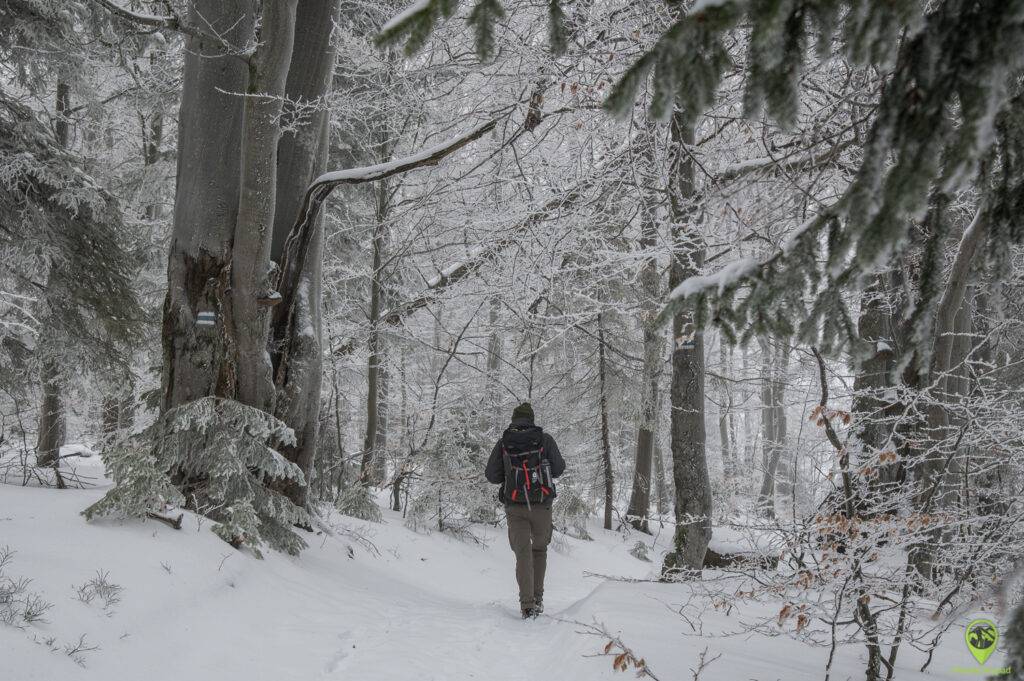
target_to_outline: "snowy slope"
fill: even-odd
[[[386,511],[383,524],[370,524],[339,517],[334,519],[363,534],[373,546],[342,535],[317,537],[298,559],[269,552],[263,561],[229,547],[189,514],[180,532],[157,522],[85,522],[77,513],[103,493],[97,490],[53,490],[0,485],[0,543],[18,551],[8,575],[33,577],[33,588],[54,604],[45,623],[20,630],[0,625],[0,678],[4,680],[204,681],[311,681],[319,679],[435,680],[484,679],[499,681],[528,678],[576,681],[633,677],[611,671],[611,657],[600,656],[605,640],[585,632],[580,623],[600,622],[644,658],[661,680],[690,679],[700,650],[723,655],[705,670],[700,679],[730,681],[753,679],[795,681],[821,679],[827,652],[783,637],[714,635],[740,629],[744,617],[770,616],[779,606],[767,604],[728,613],[706,608],[702,638],[674,611],[692,595],[687,585],[615,582],[584,576],[586,571],[640,578],[650,576],[652,567],[627,553],[637,539],[593,528],[594,543],[564,538],[550,558],[545,618],[524,622],[518,618],[511,555],[501,529],[489,530],[487,547],[406,530],[397,514]],[[898,679],[959,678],[947,670],[970,662],[958,633],[952,632],[926,675],[915,672],[922,658],[903,654]],[[119,602],[110,609],[75,599],[76,589],[99,570],[108,571],[110,581],[123,587]],[[832,679],[863,678],[860,646],[841,649]],[[98,650],[83,653],[81,667],[60,649],[82,637]]]

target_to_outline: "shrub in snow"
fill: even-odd
[[[587,522],[593,510],[575,484],[575,479],[568,475],[564,475],[559,481],[557,488],[557,497],[553,507],[553,523],[555,528],[568,535],[578,539],[592,541],[592,536],[588,533]]]
[[[87,605],[98,600],[102,605],[103,609],[109,611],[120,602],[120,595],[123,590],[121,586],[111,582],[107,572],[99,570],[95,576],[76,588],[76,598]]]
[[[460,418],[457,413],[446,415],[453,420],[440,425],[436,436],[424,450],[415,473],[410,478],[406,524],[417,531],[434,529],[465,538],[476,540],[470,529],[474,524],[495,522],[495,488],[486,481],[483,474],[490,448],[482,447],[483,436],[470,430],[471,417]]]
[[[7,571],[11,564],[15,553],[9,546],[0,547],[0,623],[19,628],[44,621],[45,614],[53,605],[44,600],[41,595],[30,590],[31,580],[27,578],[16,578],[8,575]]]
[[[380,509],[369,487],[358,482],[353,482],[341,490],[335,503],[337,510],[343,514],[352,517],[373,522],[380,522],[382,517]]]
[[[647,545],[642,541],[637,541],[629,552],[633,556],[641,561],[650,562],[649,549]]]
[[[286,484],[306,485],[302,471],[275,449],[295,443],[294,433],[281,421],[267,413],[232,400],[206,397],[170,410],[141,435],[109,449],[103,456],[116,485],[105,497],[84,511],[87,518],[101,516],[144,517],[148,512],[161,511],[166,503],[179,504],[185,502],[170,476],[188,493],[188,502],[217,522],[212,531],[235,547],[246,545],[258,552],[261,543],[294,554],[306,546],[304,541],[291,530],[293,525],[308,525],[311,517],[279,490]]]

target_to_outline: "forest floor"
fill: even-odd
[[[635,677],[612,670],[612,655],[603,655],[607,639],[591,631],[604,628],[641,657],[660,681],[692,680],[702,651],[710,661],[698,677],[705,681],[806,681],[823,679],[828,648],[810,646],[788,636],[749,632],[751,622],[772,622],[780,603],[746,603],[730,610],[716,609],[688,585],[606,580],[590,573],[642,579],[654,576],[656,564],[637,559],[628,553],[640,537],[591,527],[594,542],[558,536],[550,554],[544,617],[534,621],[521,621],[515,597],[512,556],[501,528],[479,528],[481,543],[408,530],[399,514],[384,510],[381,524],[334,516],[337,534],[309,536],[310,546],[299,558],[266,551],[264,560],[231,548],[209,531],[209,522],[186,513],[182,531],[157,522],[86,522],[78,513],[102,495],[104,489],[59,490],[0,485],[0,544],[16,551],[6,577],[31,577],[30,589],[52,604],[43,621],[20,629],[0,624],[0,678],[5,681],[101,679],[105,681],[312,681],[326,679],[417,681],[545,679],[576,681]],[[918,673],[924,657],[914,651],[901,652],[896,680],[965,678],[951,668],[972,663],[957,626],[938,647],[928,673]],[[863,645],[851,644],[839,648],[831,679],[863,679]],[[671,534],[666,528],[659,539],[644,537],[658,561]]]

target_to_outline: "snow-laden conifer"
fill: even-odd
[[[274,416],[232,400],[206,397],[167,411],[144,435],[116,448],[104,458],[116,484],[104,498],[84,511],[87,518],[108,515],[139,517],[162,509],[164,504],[187,503],[217,521],[212,530],[230,544],[258,549],[264,543],[276,549],[298,554],[306,543],[291,530],[294,525],[309,525],[310,515],[278,490],[284,483],[306,484],[302,471],[278,452],[277,448],[294,443],[294,432]],[[172,485],[172,479],[180,484],[185,497]]]

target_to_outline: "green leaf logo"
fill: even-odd
[[[965,632],[965,638],[968,649],[980,665],[984,665],[987,660],[995,651],[999,635],[995,622],[989,619],[975,619],[967,626]]]

